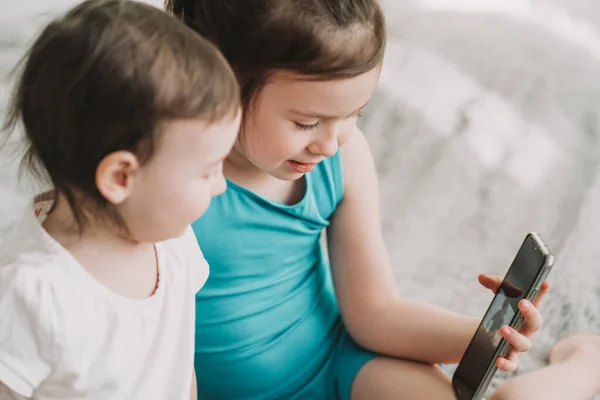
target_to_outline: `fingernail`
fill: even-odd
[[[505,360],[501,358],[499,359],[498,360],[498,366],[500,367],[504,367],[505,365]]]
[[[501,334],[502,333],[505,337],[506,336],[510,335],[511,332],[509,328],[508,327],[504,327],[503,326]]]
[[[525,300],[520,303],[520,307],[522,310],[526,310],[530,307],[530,303],[527,301]]]

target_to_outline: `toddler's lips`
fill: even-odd
[[[306,173],[312,170],[317,164],[313,164],[313,163],[309,164],[305,163],[300,163],[296,161],[290,160],[288,163],[293,171],[297,172],[298,173]]]

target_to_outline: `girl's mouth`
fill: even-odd
[[[309,163],[311,164],[297,162],[297,161],[290,160],[288,163],[293,171],[297,172],[298,173],[306,173],[312,170],[317,164]]]

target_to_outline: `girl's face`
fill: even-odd
[[[257,169],[283,180],[297,180],[312,169],[325,158],[333,156],[355,130],[357,118],[361,110],[368,102],[378,82],[380,68],[378,67],[368,72],[353,78],[329,81],[311,81],[295,74],[278,72],[261,91],[257,97],[253,108],[248,114],[244,125],[242,142],[244,155]]]

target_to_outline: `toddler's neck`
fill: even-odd
[[[55,200],[55,205],[43,221],[42,226],[50,236],[75,258],[80,265],[102,284],[111,290],[123,296],[133,298],[144,298],[150,296],[155,291],[158,284],[158,261],[153,244],[135,242],[120,234],[118,229],[88,217],[84,227],[80,229],[73,212],[64,196],[60,196]]]

